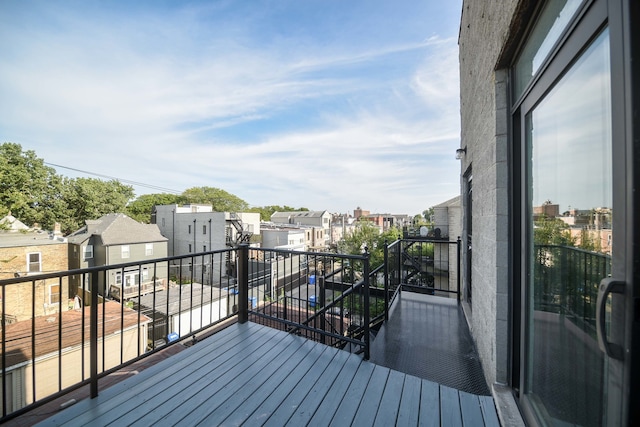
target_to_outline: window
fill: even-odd
[[[129,245],[124,245],[122,246],[121,247],[121,258],[126,259],[130,257],[130,250]]]
[[[188,225],[188,234],[191,234],[191,225]]]
[[[190,244],[188,244],[188,252],[191,253],[192,251],[192,245]]]
[[[207,251],[207,247],[205,244],[203,247],[203,252],[206,252]]]
[[[41,253],[37,252],[33,253],[31,253],[27,254],[27,272],[30,273],[38,273],[42,272],[41,259]]]
[[[117,285],[121,285],[122,283],[122,274],[119,270],[118,272],[116,272],[115,282]]]
[[[49,284],[49,304],[54,304],[59,303],[61,299],[60,290],[60,285],[57,283],[53,284]]]
[[[91,245],[87,245],[83,247],[83,258],[86,259],[84,260],[93,258],[93,246]]]
[[[513,134],[514,174],[522,190],[516,207],[522,211],[516,233],[523,243],[514,245],[519,248],[522,284],[518,292],[524,296],[520,332],[524,340],[523,352],[515,362],[523,364],[519,380],[522,400],[540,424],[603,425],[607,410],[607,363],[598,347],[595,332],[596,297],[600,281],[612,272],[612,257],[602,249],[581,247],[579,224],[574,224],[576,212],[592,213],[601,210],[611,212],[613,208],[612,140],[612,80],[609,30],[606,24],[606,7],[587,7],[579,22],[571,22],[581,9],[583,2],[576,0],[547,2],[521,51],[513,70]],[[592,4],[607,5],[596,0]],[[599,227],[594,221],[589,227]]]
[[[203,225],[203,234],[206,234],[207,233],[206,229],[206,225]]]
[[[146,281],[149,279],[149,273],[148,268],[143,268],[142,271],[142,278],[145,282]]]
[[[152,243],[149,243],[145,244],[145,254],[146,256],[150,256],[153,255],[153,245]]]

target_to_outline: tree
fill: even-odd
[[[45,229],[52,229],[54,224],[64,213],[64,204],[61,198],[63,181],[53,168],[45,166],[44,161],[36,156],[33,150],[23,151],[19,144],[7,142],[0,146],[0,215],[5,216],[8,212],[28,225],[38,224]]]
[[[153,207],[157,205],[167,205],[179,203],[180,198],[178,195],[163,193],[158,193],[154,194],[146,194],[138,197],[127,205],[126,210],[127,215],[136,220],[143,223],[150,223]]]
[[[402,231],[395,226],[381,233],[379,228],[370,221],[362,220],[357,222],[355,228],[352,233],[342,239],[338,245],[339,252],[355,255],[362,255],[366,246],[370,255],[370,266],[372,270],[384,262],[384,245],[386,241],[389,244],[398,239],[402,236]]]
[[[134,196],[133,187],[123,184],[116,180],[104,181],[93,178],[74,178],[65,181],[63,198],[68,207],[68,217],[61,221],[63,233],[70,233],[78,229],[84,225],[84,221],[88,219],[96,219],[106,214],[111,213],[124,212],[128,203]]]
[[[571,236],[568,225],[563,221],[557,218],[551,218],[543,216],[534,221],[534,228],[533,232],[534,236],[534,243],[537,245],[548,245],[571,246],[575,246],[575,239]]]
[[[434,207],[430,207],[422,212],[422,214],[427,225],[432,225],[434,221]]]
[[[194,187],[186,190],[181,194],[180,199],[181,203],[198,204],[210,204],[213,206],[213,210],[219,212],[245,212],[250,208],[247,202],[232,194],[224,190],[217,188],[204,186],[206,187]]]

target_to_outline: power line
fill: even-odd
[[[75,168],[60,165],[47,162],[44,162],[44,164],[58,168],[62,168],[89,175],[91,175],[109,179],[118,181],[120,182],[161,191],[169,193],[178,194],[178,195],[183,192],[176,190],[158,186],[150,184],[147,184],[135,181],[123,179],[111,176],[88,171],[82,170]]]

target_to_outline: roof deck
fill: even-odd
[[[95,399],[85,399],[45,420],[39,425],[106,425],[114,422],[120,425],[353,425],[499,425],[492,397],[471,394],[365,361],[357,355],[251,322],[242,324],[235,324],[181,352],[103,391]]]

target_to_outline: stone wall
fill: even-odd
[[[33,309],[32,304],[35,297],[35,315],[39,316],[57,313],[59,309],[58,296],[52,304],[50,295],[52,284],[55,292],[60,280],[56,278],[35,281],[35,296],[33,293],[32,282],[28,280],[27,253],[41,253],[41,273],[65,271],[68,269],[68,254],[67,243],[57,243],[28,246],[12,247],[0,247],[0,260],[2,261],[0,279],[12,278],[18,275],[26,278],[24,283],[5,286],[4,303],[8,321],[19,321],[32,318]],[[62,281],[62,311],[68,310],[69,304],[69,291],[68,280],[65,276]]]
[[[508,251],[508,187],[507,136],[508,122],[507,71],[494,71],[508,34],[510,23],[518,2],[514,0],[464,0],[459,41],[461,97],[461,147],[466,147],[467,151],[461,162],[462,176],[471,171],[473,177],[472,236],[472,293],[471,304],[465,307],[487,379],[490,383],[507,383],[509,340],[508,315],[509,300]],[[463,212],[466,212],[466,201],[463,195]]]

